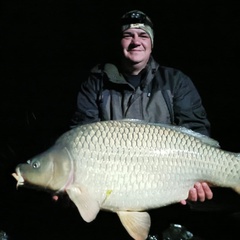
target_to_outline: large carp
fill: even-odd
[[[52,147],[23,164],[19,164],[13,174],[17,181],[17,186],[27,184],[53,190],[57,193],[66,192],[77,207],[83,219],[87,222],[93,221],[100,210],[107,210],[117,213],[123,225],[131,237],[137,240],[143,240],[147,238],[151,223],[147,210],[157,208],[175,203],[187,198],[189,190],[196,182],[206,181],[216,186],[232,188],[239,193],[240,177],[240,158],[238,154],[226,151],[220,148],[217,141],[182,127],[171,126],[162,124],[151,124],[140,121],[130,120],[112,120],[93,123],[79,126],[63,134]]]

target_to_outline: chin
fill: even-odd
[[[130,58],[132,59],[128,59],[133,63],[136,64],[140,63],[144,61],[144,59],[140,58]]]

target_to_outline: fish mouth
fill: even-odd
[[[17,188],[20,186],[24,185],[24,180],[20,172],[20,170],[18,167],[16,170],[16,173],[12,173],[12,175],[17,181],[16,189]]]

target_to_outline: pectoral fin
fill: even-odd
[[[66,190],[66,191],[69,196],[69,197],[74,203],[78,209],[79,212],[84,221],[89,222],[93,221],[96,217],[100,209],[98,202],[91,197],[86,190],[81,189],[80,187],[72,186],[67,189]]]
[[[136,240],[143,240],[147,239],[151,223],[151,220],[149,214],[146,212],[125,212],[119,211],[117,213],[123,225],[131,237],[135,239]]]
[[[232,189],[237,193],[240,194],[240,186],[236,187]]]

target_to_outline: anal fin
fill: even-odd
[[[136,240],[143,240],[147,239],[151,223],[150,215],[146,212],[138,212],[122,211],[118,211],[117,213],[123,225],[131,237]]]

